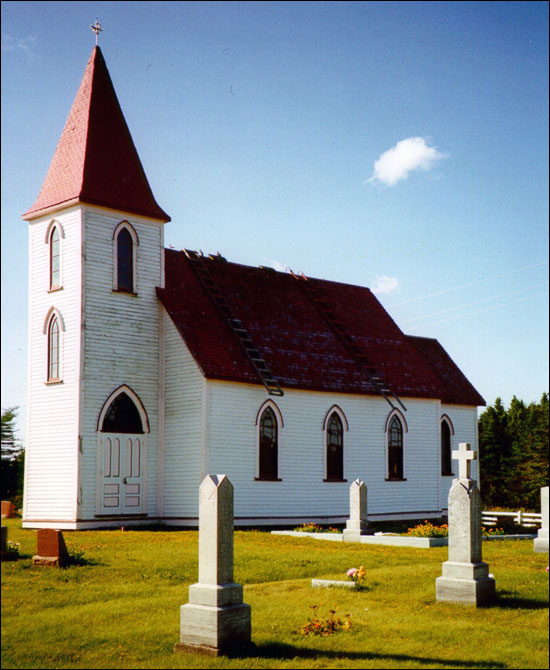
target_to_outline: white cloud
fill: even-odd
[[[441,153],[434,147],[427,146],[425,139],[420,137],[411,137],[400,141],[396,145],[385,152],[375,161],[373,176],[366,182],[380,182],[391,187],[398,182],[407,178],[410,172],[420,169],[430,170],[437,161],[447,156]]]
[[[30,59],[36,55],[36,47],[37,41],[34,36],[30,35],[24,38],[18,38],[6,33],[2,33],[2,37],[1,46],[2,52],[7,52],[21,51],[27,54]]]
[[[371,287],[371,291],[375,294],[384,294],[391,293],[399,287],[399,280],[396,278],[383,275],[376,278],[376,279]]]

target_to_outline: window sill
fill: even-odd
[[[55,286],[51,287],[48,289],[48,293],[51,293],[63,290],[63,286],[61,285],[59,286]]]
[[[254,480],[257,481],[267,481],[278,482],[283,480],[281,478],[265,477],[255,477]]]
[[[45,385],[54,385],[61,384],[63,383],[63,379],[52,379],[47,381],[43,383],[45,383]]]
[[[385,481],[390,482],[398,482],[407,481],[407,479],[405,478],[397,478],[393,477],[395,478],[386,478]]]
[[[323,482],[328,483],[344,483],[348,481],[349,480],[342,478],[327,478],[323,479]]]
[[[120,289],[112,289],[112,292],[115,293],[119,294],[123,294],[136,297],[138,296],[138,293],[137,292]]]

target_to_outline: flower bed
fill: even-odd
[[[338,534],[342,532],[337,529],[330,526],[325,528],[315,523],[311,522],[312,523],[303,523],[301,526],[294,528],[294,532],[309,533],[333,533]]]

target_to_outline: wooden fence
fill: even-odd
[[[486,526],[495,526],[498,521],[498,517],[505,517],[512,518],[517,525],[528,527],[534,527],[541,526],[541,513],[532,513],[519,510],[517,511],[508,512],[502,511],[482,511],[482,524]]]

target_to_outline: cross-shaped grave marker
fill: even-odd
[[[470,479],[470,460],[477,460],[477,452],[470,450],[470,443],[460,443],[458,451],[452,451],[452,458],[459,461],[459,479]]]

